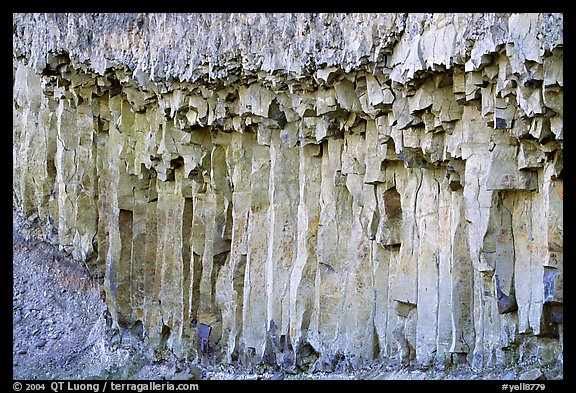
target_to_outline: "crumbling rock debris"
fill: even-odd
[[[169,350],[178,358],[256,367],[263,364],[287,373],[299,369],[338,371],[378,361],[415,362],[425,366],[462,362],[477,368],[512,362],[511,352],[532,348],[534,356],[557,358],[562,354],[563,256],[563,14],[35,14],[13,15],[13,199],[26,218],[41,221],[44,237],[104,280],[106,301],[116,329],[133,329],[148,347]]]
[[[521,374],[519,378],[521,380],[545,380],[547,379],[545,375],[540,368],[534,368]]]

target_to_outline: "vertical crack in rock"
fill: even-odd
[[[346,371],[376,362],[405,363],[441,367],[466,362],[479,369],[535,357],[547,363],[562,359],[563,302],[563,14],[34,14],[13,14],[13,204],[30,221],[39,222],[46,238],[101,279],[115,328],[136,331],[152,354],[167,351],[180,359],[211,365],[224,363],[254,369],[261,366],[288,371]]]

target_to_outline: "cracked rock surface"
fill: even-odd
[[[514,364],[546,366],[563,363],[563,14],[13,14],[13,201],[19,212],[42,227],[42,236],[100,279],[112,328],[132,334],[149,356],[168,356],[205,367],[231,365],[249,370],[339,372],[360,369],[374,363],[414,365],[442,369],[465,363],[477,370]]]

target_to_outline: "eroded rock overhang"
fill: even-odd
[[[465,360],[479,367],[531,357],[556,360],[562,353],[563,252],[563,15],[557,14],[13,14],[14,93],[13,195],[16,207],[44,227],[47,238],[103,278],[108,306],[118,327],[139,331],[150,348],[169,350],[181,358],[248,365],[267,364],[292,369],[335,370],[379,360],[441,365]]]

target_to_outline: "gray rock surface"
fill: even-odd
[[[13,193],[14,204],[27,220],[39,222],[44,237],[101,278],[119,347],[126,332],[144,340],[144,347],[158,355],[192,360],[206,367],[227,364],[297,371],[347,371],[378,362],[397,362],[425,367],[459,364],[477,369],[514,363],[515,359],[548,364],[562,360],[563,298],[563,14],[43,14],[13,15]],[[44,297],[38,309],[44,311],[51,301]]]

